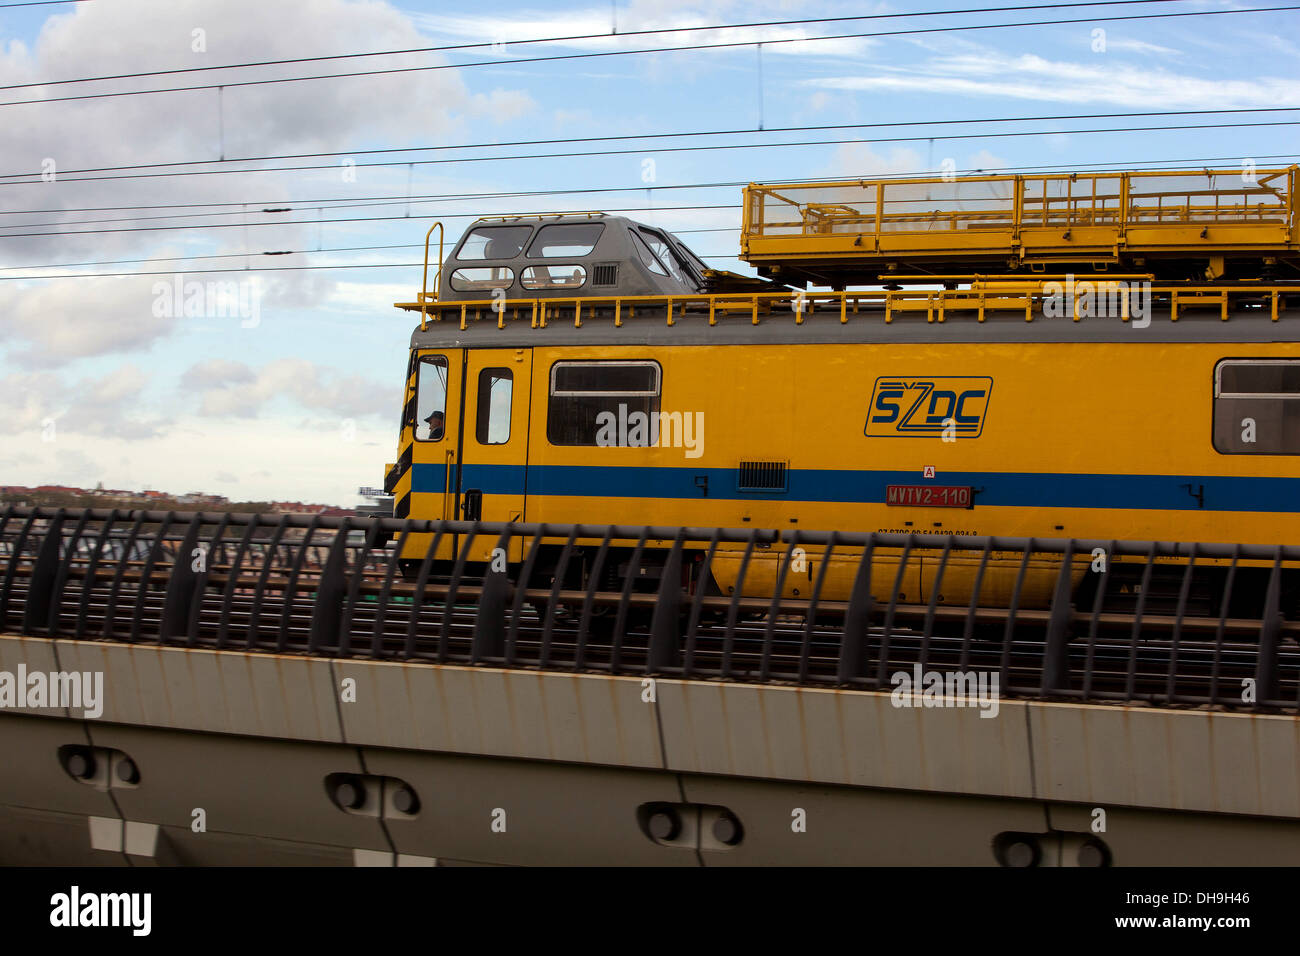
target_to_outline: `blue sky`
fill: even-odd
[[[1299,155],[1295,125],[1157,131],[1144,126],[1296,120],[1296,113],[780,132],[776,128],[1183,110],[1300,108],[1300,11],[1109,21],[1105,17],[1219,11],[1271,5],[1203,0],[953,16],[919,16],[628,37],[624,31],[956,9],[998,3],[797,3],[395,4],[368,0],[96,1],[0,10],[0,85],[287,58],[474,43],[495,48],[0,90],[0,102],[102,91],[236,82],[258,78],[487,61],[487,65],[224,89],[0,106],[0,278],[0,484],[68,483],[351,504],[358,484],[376,484],[393,450],[410,321],[391,302],[414,297],[420,268],[357,268],[414,261],[431,219],[445,221],[451,241],[477,215],[568,209],[615,209],[673,230],[716,266],[736,269],[740,187],[673,189],[694,184],[925,173],[950,160],[959,171],[1033,168],[1288,165]],[[178,271],[191,281],[232,280],[259,298],[256,325],[237,314],[167,315],[155,286]],[[203,161],[177,169],[216,174],[77,182],[78,169]],[[467,149],[479,143],[750,129],[746,135]],[[1055,19],[1071,24],[819,40],[815,37]],[[535,62],[526,58],[729,42],[744,46]],[[514,153],[603,151],[617,154],[489,161]],[[779,148],[698,149],[705,145],[843,140]],[[522,190],[557,194],[455,201],[457,197]],[[340,155],[253,163],[240,158],[324,152]],[[223,258],[85,266],[79,263],[198,256]],[[612,32],[616,35],[539,45],[525,40]],[[82,211],[88,207],[182,204],[226,205]],[[295,272],[256,272],[267,264],[329,267]],[[1119,134],[1068,132],[1094,126],[1139,127]],[[256,166],[319,166],[278,172],[227,172]],[[380,155],[362,150],[456,147]],[[408,247],[346,252],[314,251],[380,245]],[[71,276],[160,271],[162,276]],[[247,267],[221,276],[190,270]]]

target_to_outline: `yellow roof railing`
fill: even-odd
[[[1017,277],[978,277],[969,287],[953,289],[909,289],[833,292],[769,292],[654,296],[584,297],[398,302],[395,307],[421,313],[421,330],[447,322],[462,331],[475,327],[544,329],[561,321],[580,328],[589,323],[642,327],[647,321],[692,327],[747,320],[751,325],[786,320],[802,326],[810,316],[838,317],[840,323],[908,318],[943,323],[952,318],[973,318],[982,323],[998,313],[1020,315],[1025,322],[1150,319],[1159,317],[1176,322],[1191,309],[1208,310],[1225,322],[1235,313],[1267,316],[1276,323],[1290,309],[1291,317],[1300,319],[1300,290],[1293,286],[1150,283],[1143,278],[1094,275],[1039,281]]]
[[[1077,260],[1114,263],[1126,255],[1202,256],[1247,253],[1294,255],[1300,250],[1300,229],[1296,210],[1297,166],[1277,169],[1144,171],[829,181],[748,186],[745,191],[740,257],[753,264],[767,264],[921,259],[961,261],[980,258],[1046,262]]]

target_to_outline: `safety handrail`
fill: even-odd
[[[1005,218],[1010,229],[1105,220],[1122,225],[1151,225],[1151,218],[1161,224],[1278,222],[1289,226],[1289,241],[1295,242],[1297,165],[1284,168],[1256,170],[1253,175],[1239,170],[1177,170],[855,180],[778,184],[752,184],[746,187],[746,218],[741,241],[773,235],[818,235],[832,230],[835,223],[857,224],[863,234],[880,234],[886,223],[952,221],[954,230],[960,222],[981,220],[991,215]],[[782,212],[792,207],[800,212],[799,219],[768,219],[767,199],[780,204]],[[1199,188],[1186,182],[1191,177],[1209,179],[1210,185]],[[1216,178],[1238,179],[1239,184],[1216,186]],[[1178,184],[1177,188],[1159,189],[1161,179]],[[975,209],[950,208],[963,202],[984,207]],[[818,193],[828,189],[840,193],[829,199]],[[921,205],[926,207],[913,212],[899,210]],[[925,196],[912,194],[924,186]],[[931,187],[940,195],[931,199]]]
[[[925,314],[926,321],[943,323],[953,313],[974,313],[981,323],[989,312],[1021,311],[1026,322],[1054,320],[1044,307],[1065,304],[1059,315],[1074,319],[1118,319],[1128,323],[1133,293],[1150,298],[1152,318],[1158,301],[1163,315],[1176,322],[1187,307],[1213,306],[1223,321],[1230,320],[1234,304],[1255,303],[1273,321],[1281,321],[1290,300],[1300,304],[1300,285],[1270,284],[1152,283],[1133,275],[1087,275],[1038,278],[970,275],[961,279],[972,284],[970,288],[853,291],[769,292],[619,296],[592,296],[395,303],[397,308],[421,311],[421,331],[427,330],[429,319],[437,323],[455,321],[464,332],[471,322],[492,321],[500,330],[526,322],[532,328],[545,328],[564,311],[571,315],[575,327],[600,318],[602,309],[618,328],[640,316],[674,325],[689,315],[706,318],[712,327],[729,314],[747,316],[752,324],[790,313],[798,326],[810,315],[838,315],[842,324],[859,315],[864,319],[883,313],[885,323],[892,323],[899,314]],[[1116,306],[1113,314],[1071,308],[1069,299],[1085,300],[1089,294]],[[931,281],[947,281],[954,277],[936,276]]]
[[[438,270],[435,277],[435,290],[432,297],[432,301],[436,301],[440,284],[445,232],[442,221],[435,221],[426,233],[422,287],[419,300],[422,305],[431,300],[427,289],[427,276],[429,256],[429,246],[431,235],[434,229],[438,229],[440,234],[438,265]],[[422,309],[421,329],[427,328],[427,313]]]

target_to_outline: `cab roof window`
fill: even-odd
[[[669,234],[670,239],[673,241],[674,246],[684,257],[687,261],[687,264],[691,267],[698,273],[697,277],[701,282],[708,267],[693,252],[690,248],[679,240],[675,235]]]
[[[458,260],[511,259],[520,254],[532,231],[532,227],[524,225],[516,226],[491,226],[474,228],[467,236],[456,255]]]
[[[585,222],[581,223],[552,224],[544,226],[530,245],[528,252],[528,257],[571,257],[584,256],[592,252],[604,228],[604,222]]]
[[[656,232],[646,229],[637,230],[656,257],[663,265],[674,279],[681,283],[690,285],[694,284],[688,276],[679,261],[675,252],[665,238]]]
[[[645,240],[637,230],[631,230],[630,234],[639,257],[648,270],[655,274],[666,276],[668,273],[663,265],[647,245]]]

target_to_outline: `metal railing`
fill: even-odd
[[[1257,170],[1251,178],[1239,170],[1194,170],[916,178],[749,185],[745,191],[742,245],[751,238],[845,234],[874,235],[960,231],[973,233],[971,244],[978,245],[980,232],[1008,232],[1018,236],[1022,229],[1108,226],[1123,237],[1126,227],[1243,224],[1281,227],[1268,232],[1268,242],[1296,241],[1295,198],[1297,167]]]
[[[810,315],[837,316],[841,323],[882,320],[887,323],[910,316],[933,323],[960,315],[981,322],[998,313],[1022,316],[1026,322],[1056,321],[1044,311],[1049,302],[1074,320],[1128,322],[1134,295],[1149,296],[1150,316],[1176,321],[1192,309],[1208,310],[1227,322],[1233,313],[1264,315],[1277,322],[1300,294],[1299,286],[1280,284],[1219,285],[1208,283],[1139,283],[1108,276],[1073,276],[1051,281],[1024,279],[990,282],[974,275],[971,288],[792,293],[788,292],[708,294],[661,296],[586,297],[398,303],[396,307],[421,312],[421,329],[427,329],[430,323],[457,323],[459,330],[494,326],[500,330],[543,329],[560,321],[581,329],[586,323],[606,323],[615,328],[650,321],[693,327],[705,319],[710,327],[738,320],[757,326],[765,321],[788,321],[801,326]],[[1085,294],[1096,301],[1090,312],[1075,305]]]
[[[1300,558],[1300,547],[626,526],[510,525],[469,522],[10,507],[0,515],[0,632],[87,640],[436,663],[889,690],[899,670],[997,674],[1002,697],[1295,712],[1300,706],[1300,623],[1283,615],[1296,601],[1286,577]],[[938,600],[945,572],[959,556],[975,569],[968,600],[953,606]],[[904,573],[918,561],[933,562],[935,580],[927,601],[907,603],[900,594]],[[1046,559],[1060,566],[1046,606],[1026,600],[1026,572]],[[799,548],[818,570],[807,598],[782,597]],[[832,556],[849,559],[855,569],[847,599],[830,600],[825,586]],[[758,594],[745,583],[760,554],[779,555],[775,585]],[[709,587],[713,563],[726,555],[740,562],[730,594]],[[522,541],[521,563],[492,565],[468,560],[483,552],[481,539],[493,541],[503,556]],[[1012,588],[992,587],[992,564],[1005,567],[1008,556],[1018,560]],[[1077,571],[1100,553],[1107,559],[1082,589]],[[400,560],[417,536],[429,536],[422,561]],[[1155,584],[1174,559],[1176,589],[1163,593]],[[449,539],[456,560],[441,565],[433,557]]]

